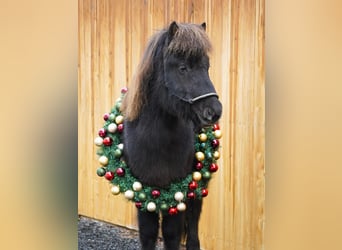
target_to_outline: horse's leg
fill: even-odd
[[[200,244],[198,236],[198,226],[202,205],[202,200],[196,200],[188,200],[186,212],[186,233],[187,237],[186,244],[186,249],[189,250],[199,250],[200,248]]]
[[[164,245],[166,250],[178,250],[180,246],[180,243],[183,230],[184,222],[184,213],[179,213],[175,215],[167,215],[163,216],[162,225],[162,232],[164,241]]]
[[[159,214],[150,212],[143,212],[139,210],[138,213],[139,233],[142,250],[153,250],[155,249],[156,241],[158,236],[159,222]]]

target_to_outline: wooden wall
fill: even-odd
[[[78,178],[79,214],[136,229],[135,209],[133,203],[127,201],[121,196],[111,196],[109,183],[95,174],[98,164],[95,147],[93,142],[98,130],[103,125],[102,114],[109,111],[123,86],[128,86],[148,38],[157,30],[162,28],[174,20],[181,22],[207,23],[207,31],[214,47],[211,57],[210,75],[223,103],[223,115],[220,124],[222,130],[220,168],[211,182],[209,190],[210,194],[205,200],[200,225],[200,234],[202,249],[223,250],[233,250],[264,249],[263,240],[265,217],[264,205],[265,191],[264,146],[265,132],[264,39],[264,17],[265,5],[264,0],[243,0],[239,1],[217,0],[149,0],[79,0],[79,80],[78,85],[79,123],[78,137],[79,145],[79,174]]]

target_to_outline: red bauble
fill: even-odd
[[[106,113],[103,115],[103,119],[106,121],[107,121],[110,115],[111,114]]]
[[[194,190],[198,187],[198,183],[195,181],[191,181],[189,184],[189,188],[190,190]]]
[[[217,139],[213,139],[211,143],[211,144],[213,148],[217,148],[219,145],[219,140]]]
[[[206,197],[208,194],[208,190],[204,188],[204,189],[201,190],[202,197]]]
[[[218,169],[218,165],[214,163],[211,163],[209,167],[209,171],[212,172],[216,172]]]
[[[215,130],[219,130],[220,128],[219,124],[214,124],[213,127],[214,132]]]
[[[117,126],[117,130],[120,134],[121,132],[122,134],[124,127],[123,123],[122,123]]]
[[[135,206],[140,209],[142,207],[142,203],[140,202],[135,202]]]
[[[104,177],[108,180],[110,181],[110,180],[114,179],[114,173],[112,172],[106,172]]]
[[[116,174],[121,177],[123,177],[125,174],[125,170],[122,168],[120,167],[116,169]]]
[[[121,90],[121,93],[124,94],[128,91],[128,88],[127,87],[123,87]]]
[[[176,207],[173,207],[169,208],[168,212],[170,215],[174,215],[178,213],[178,211]]]
[[[107,137],[103,139],[103,144],[106,146],[111,146],[112,144],[112,139],[109,137]]]
[[[153,198],[156,198],[160,196],[160,191],[158,190],[152,190],[151,195],[152,193]]]
[[[188,200],[189,199],[195,199],[196,197],[196,196],[195,192],[191,192],[193,191],[187,193]]]
[[[106,133],[106,130],[103,128],[102,128],[98,131],[98,135],[101,137],[105,137]]]
[[[201,170],[203,167],[203,163],[199,162],[197,162],[195,166],[195,167],[197,170]]]

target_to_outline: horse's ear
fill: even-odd
[[[170,25],[168,31],[169,42],[170,41],[171,41],[179,27],[178,26],[176,22],[174,20]]]
[[[205,32],[206,30],[206,22],[203,22],[201,25],[201,26],[204,30]]]

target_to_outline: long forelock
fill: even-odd
[[[194,24],[185,24],[179,23],[178,28],[171,41],[167,49],[167,54],[181,54],[187,57],[192,56],[202,56],[207,54],[211,51],[212,47],[208,37],[204,29],[198,25]]]

